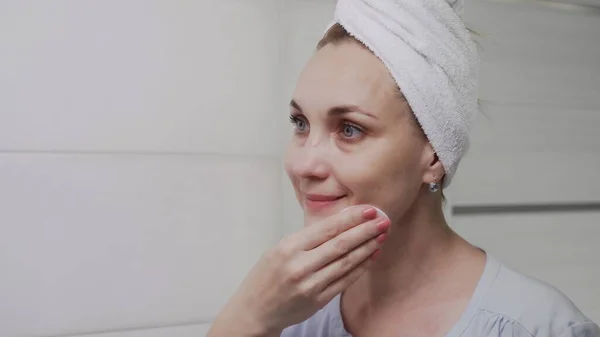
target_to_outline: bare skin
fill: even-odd
[[[323,190],[346,196],[338,202],[340,207],[354,204],[369,203],[383,208],[391,218],[393,225],[379,259],[360,279],[344,292],[342,299],[342,312],[346,327],[353,336],[444,336],[460,317],[466,307],[484,268],[485,255],[453,232],[446,223],[442,210],[440,193],[430,193],[427,184],[443,176],[443,167],[414,119],[406,100],[398,93],[395,83],[382,63],[366,49],[354,42],[345,42],[338,45],[328,45],[319,51],[307,65],[298,82],[293,101],[302,109],[302,130],[309,129],[296,135],[287,152],[286,167],[302,205],[306,191]],[[316,210],[304,206],[305,224],[309,226],[336,209]],[[329,113],[333,107],[350,104],[357,106],[370,116],[351,111],[338,120]],[[358,126],[361,131],[354,132],[342,123]],[[349,137],[335,136],[341,130]],[[298,113],[296,106],[291,113]]]
[[[485,254],[465,241],[450,229],[443,215],[441,194],[429,192],[427,185],[433,181],[440,182],[445,170],[415,120],[408,104],[399,91],[383,64],[367,50],[354,41],[327,45],[318,51],[308,63],[298,81],[290,109],[294,132],[286,152],[285,166],[305,216],[305,229],[285,240],[288,246],[303,247],[274,262],[269,255],[258,264],[260,273],[253,273],[219,316],[209,337],[226,336],[228,322],[253,322],[235,332],[237,336],[277,336],[283,328],[308,318],[335,295],[342,293],[342,313],[346,329],[354,336],[443,336],[447,334],[466,308],[484,268]],[[335,236],[321,234],[322,247],[349,246],[343,236],[349,229],[336,222],[341,210],[349,206],[366,204],[379,207],[387,213],[391,222],[389,232],[365,232],[354,241],[368,242],[379,236],[370,248],[354,254],[366,261],[380,247],[376,262],[354,262],[339,285],[325,292],[307,291],[301,284],[318,284],[297,281],[312,279],[313,274],[330,281],[342,274],[333,267],[314,270],[318,263],[296,276],[297,269],[285,267],[303,258],[288,258],[307,251],[308,246],[299,244],[310,231],[324,233],[324,227],[336,227]],[[317,260],[328,254],[329,259],[339,259],[346,253],[340,248],[337,255],[313,247],[311,256]],[[303,296],[289,295],[303,288]],[[373,226],[354,222],[355,228]],[[281,278],[296,281],[280,283]],[[249,315],[253,308],[261,313]]]
[[[246,278],[240,288],[223,309],[212,326],[207,336],[278,336],[285,327],[298,323],[308,318],[356,280],[373,262],[372,256],[380,247],[391,224],[389,219],[379,217],[375,209],[368,206],[359,206],[327,218],[315,226],[309,227],[284,239],[261,259]]]

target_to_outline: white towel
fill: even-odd
[[[475,42],[459,16],[463,7],[463,0],[338,0],[334,21],[340,24],[353,36],[367,46],[385,65],[405,96],[424,132],[443,165],[445,171],[444,186],[449,185],[461,159],[469,148],[469,126],[473,116],[477,115],[478,75],[479,57]]]

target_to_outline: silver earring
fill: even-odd
[[[434,193],[438,191],[440,187],[438,183],[435,180],[429,183],[429,188],[430,192]]]

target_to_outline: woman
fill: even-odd
[[[336,22],[327,32],[300,77],[290,105],[294,133],[286,154],[285,166],[305,215],[305,228],[283,240],[258,263],[216,319],[209,333],[210,337],[233,336],[334,337],[351,336],[457,336],[474,337],[497,336],[600,336],[599,327],[591,322],[558,290],[509,269],[480,249],[468,243],[449,228],[443,216],[441,187],[448,185],[468,145],[467,127],[471,116],[477,112],[477,52],[470,35],[458,16],[462,2],[439,0],[340,0],[336,9]]]

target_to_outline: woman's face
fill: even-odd
[[[352,205],[369,204],[383,209],[393,221],[400,218],[414,202],[428,178],[427,173],[435,156],[425,137],[414,120],[408,104],[399,94],[392,78],[382,63],[365,48],[354,42],[343,42],[337,45],[328,44],[317,52],[306,66],[298,81],[290,106],[293,135],[286,152],[285,166],[305,215],[305,225],[309,225]]]

